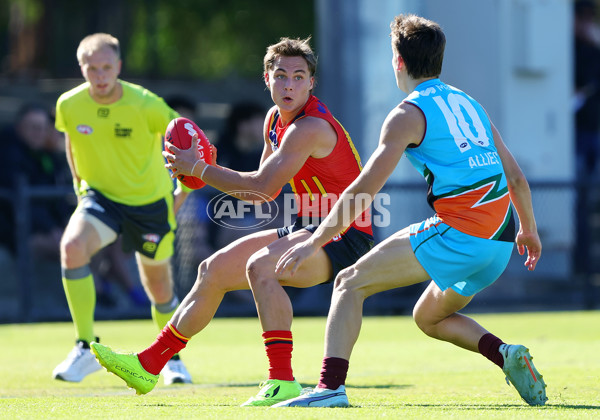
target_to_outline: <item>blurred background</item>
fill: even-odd
[[[415,13],[439,22],[448,36],[442,80],[473,95],[486,109],[527,176],[531,186],[539,231],[544,246],[542,259],[534,273],[527,272],[517,252],[500,280],[477,296],[469,307],[469,311],[504,311],[596,309],[600,303],[600,185],[597,170],[600,110],[600,32],[595,0],[308,0],[300,2],[281,2],[233,0],[89,0],[0,0],[0,139],[5,156],[0,183],[0,322],[70,320],[60,278],[57,242],[76,201],[66,163],[62,135],[53,128],[53,109],[59,94],[83,82],[75,54],[80,39],[93,32],[108,32],[120,39],[123,59],[122,79],[140,84],[161,96],[184,116],[194,119],[219,149],[219,163],[240,170],[255,170],[260,154],[260,126],[271,101],[262,79],[262,60],[266,47],[284,37],[312,37],[311,43],[319,58],[316,93],[350,133],[365,162],[377,145],[380,127],[388,112],[405,97],[395,86],[388,24],[399,13]],[[173,265],[179,297],[183,297],[194,283],[198,264],[215,250],[251,231],[215,226],[207,212],[207,203],[217,192],[208,187],[193,192],[178,215],[179,228]],[[148,317],[148,304],[141,291],[132,255],[123,254],[117,243],[96,256],[93,263],[98,291],[97,319]],[[391,226],[376,229],[378,240],[401,228],[433,214],[426,202],[426,184],[404,158],[383,191],[390,195]],[[423,285],[376,295],[365,302],[365,314],[409,314]],[[326,315],[332,286],[327,285],[305,290],[289,290],[297,315]],[[248,316],[256,313],[250,292],[234,292],[227,296],[216,316]],[[18,141],[25,144],[19,153],[11,153]]]

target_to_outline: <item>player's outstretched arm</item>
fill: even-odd
[[[310,156],[318,157],[321,150],[328,148],[327,154],[333,150],[337,138],[335,132],[329,123],[322,119],[306,117],[291,125],[281,142],[281,146],[275,152],[264,153],[258,170],[251,172],[238,172],[225,167],[209,165],[195,157],[195,151],[189,149],[183,150],[168,144],[163,156],[169,161],[165,166],[178,174],[190,175],[200,178],[206,183],[224,192],[228,193],[240,199],[257,203],[265,201],[266,197],[273,197],[299,171]]]
[[[378,146],[361,173],[347,188],[340,197],[327,217],[321,223],[313,235],[305,241],[289,249],[279,260],[276,266],[276,273],[282,273],[287,270],[293,275],[300,265],[309,258],[323,245],[346,228],[361,214],[369,207],[375,196],[383,186],[397,165],[408,144],[417,143],[422,139],[425,127],[425,121],[420,111],[410,104],[402,103],[389,113],[382,127]]]
[[[527,258],[524,264],[530,271],[534,270],[541,256],[542,246],[538,233],[533,208],[531,193],[528,182],[518,164],[504,143],[496,127],[492,123],[492,129],[494,137],[494,142],[498,151],[507,179],[508,187],[511,200],[517,212],[520,224],[519,230],[515,241],[520,255],[523,255],[527,249]]]

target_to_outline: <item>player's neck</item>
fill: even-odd
[[[121,99],[123,95],[123,88],[121,83],[118,79],[112,91],[105,95],[100,95],[96,94],[90,89],[90,95],[94,101],[98,103],[98,104],[107,105],[114,103]]]

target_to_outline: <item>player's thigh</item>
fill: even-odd
[[[362,257],[352,266],[341,272],[336,279],[336,287],[355,289],[360,289],[366,297],[376,293],[400,287],[408,286],[428,280],[429,276],[415,257],[409,238],[409,228],[406,228],[392,235],[377,245],[370,251]]]
[[[73,249],[78,250],[78,253],[86,255],[90,257],[103,247],[113,242],[117,238],[117,234],[109,227],[97,218],[90,214],[80,210],[76,210],[71,217],[66,227],[61,240],[61,249]]]
[[[135,252],[136,262],[142,282],[151,284],[158,283],[164,283],[170,286],[172,282],[171,257],[160,260],[152,259],[138,252]]]
[[[217,282],[219,287],[227,291],[245,289],[249,289],[246,273],[246,265],[251,256],[279,239],[276,228],[265,231],[250,234],[235,241],[216,252],[201,263],[198,274],[198,282],[206,281]]]
[[[311,257],[300,266],[293,276],[287,271],[282,274],[275,275],[275,267],[280,258],[288,249],[310,237],[312,233],[305,229],[300,229],[273,242],[251,257],[258,263],[262,272],[272,273],[273,278],[278,280],[281,285],[302,288],[309,287],[329,281],[332,276],[332,265],[330,260],[325,251],[321,248]]]

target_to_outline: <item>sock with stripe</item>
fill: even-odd
[[[289,381],[293,381],[294,379],[291,363],[293,344],[292,335],[291,331],[279,330],[267,331],[262,334],[269,363],[269,379],[275,379]]]
[[[171,301],[161,304],[151,304],[151,313],[154,324],[155,324],[160,332],[163,329],[171,319],[179,305],[179,300],[175,294],[171,300]],[[173,359],[179,359],[177,354],[173,356]]]
[[[323,360],[321,373],[319,382],[317,386],[319,388],[325,388],[335,390],[339,388],[339,386],[344,385],[346,379],[349,366],[349,361],[343,358],[331,357],[325,357]]]
[[[169,322],[163,329],[151,346],[138,354],[138,358],[143,368],[148,372],[155,375],[159,374],[166,364],[173,356],[181,351],[186,345],[190,338],[184,336],[172,325]]]
[[[62,282],[71,316],[76,330],[77,339],[84,340],[88,343],[96,340],[93,329],[96,300],[96,294],[94,280],[89,265],[85,265],[81,267],[72,269],[61,267],[62,275]]]
[[[506,344],[502,340],[490,333],[485,333],[480,339],[478,345],[479,352],[491,361],[497,365],[502,369],[504,364],[504,359],[502,355],[499,351],[499,347],[503,344]]]

